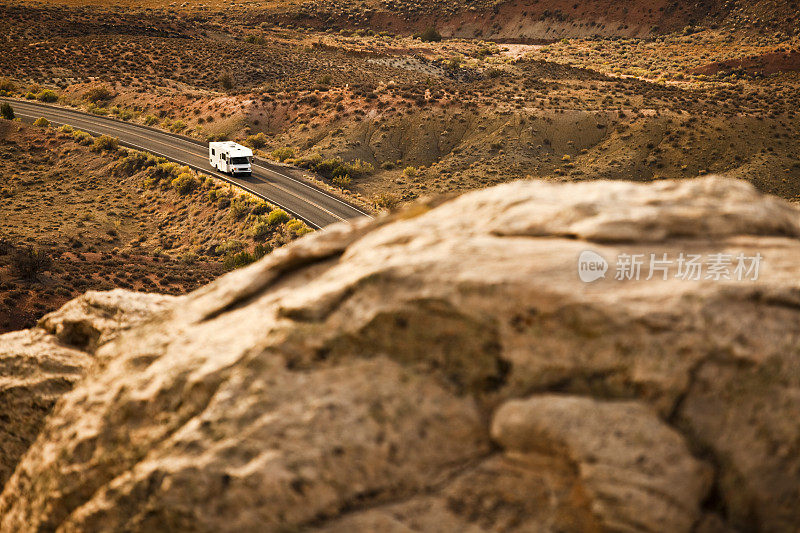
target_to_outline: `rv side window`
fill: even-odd
[[[215,149],[212,148],[211,150],[211,154],[214,155],[215,155]]]
[[[220,157],[221,157],[222,160],[226,160],[226,154],[224,153],[222,153]]]

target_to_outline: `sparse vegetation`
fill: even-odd
[[[171,183],[172,187],[182,195],[188,194],[198,188],[199,183],[193,174],[189,172],[183,172],[176,177]]]
[[[169,130],[174,133],[179,133],[186,129],[187,126],[186,123],[181,120],[177,120],[171,123],[166,124]]]
[[[0,283],[25,283],[28,291],[10,305],[0,299],[0,331],[30,326],[41,316],[88,289],[110,289],[116,287],[179,294],[203,285],[229,268],[244,265],[311,230],[288,217],[270,226],[268,219],[273,207],[210,177],[201,178],[188,168],[140,151],[119,147],[104,138],[93,155],[92,136],[74,128],[44,129],[20,124],[9,129],[5,135],[14,142],[0,145],[0,172],[5,178],[0,190],[0,235],[14,234],[17,246],[0,237]],[[235,221],[225,215],[228,206],[217,204],[232,197],[245,208],[244,216]],[[93,163],[84,171],[75,173],[75,167],[89,160]],[[55,222],[59,231],[50,230]]]
[[[293,149],[289,147],[285,147],[281,148],[278,148],[272,151],[270,155],[275,159],[281,162],[283,162],[290,158],[293,158],[295,153]]]
[[[103,86],[99,86],[91,89],[84,93],[84,98],[88,101],[96,104],[100,102],[105,102],[113,98],[113,93],[107,87]]]
[[[12,106],[7,102],[3,102],[0,106],[0,116],[4,119],[8,120],[12,120],[16,117]]]
[[[86,132],[79,130],[75,130],[71,133],[73,137],[77,143],[83,145],[87,145],[92,143],[92,136]]]
[[[97,152],[106,151],[116,151],[119,146],[119,140],[114,137],[106,135],[101,135],[95,139],[92,149]]]
[[[116,172],[130,175],[147,168],[156,166],[161,162],[166,162],[156,157],[146,153],[134,150],[130,150],[126,156],[119,160],[117,162],[114,167]]]
[[[427,42],[438,42],[442,40],[441,34],[433,27],[428,27],[419,36],[422,41]]]
[[[0,93],[35,99],[48,89],[65,105],[83,105],[91,113],[155,126],[203,140],[235,140],[277,160],[309,171],[317,186],[369,209],[392,209],[421,196],[463,191],[526,177],[563,180],[604,178],[645,180],[696,176],[709,171],[752,180],[759,188],[791,198],[800,197],[797,78],[791,53],[799,44],[792,27],[753,33],[746,24],[734,31],[717,19],[710,24],[690,8],[653,12],[662,27],[643,39],[630,36],[648,24],[639,20],[626,28],[625,17],[648,17],[635,8],[606,27],[584,25],[584,7],[544,13],[548,2],[526,5],[521,27],[509,24],[510,6],[483,2],[469,4],[469,25],[447,24],[446,40],[432,22],[459,16],[461,4],[387,4],[369,0],[350,12],[351,2],[327,4],[325,19],[316,18],[320,6],[304,3],[304,15],[276,24],[240,24],[250,8],[226,10],[226,26],[209,25],[218,7],[209,4],[202,18],[183,16],[186,7],[177,3],[164,12],[119,8],[111,19],[90,7],[70,19],[68,38],[56,22],[61,12],[42,5],[34,18],[9,10],[6,37],[0,44]],[[241,251],[256,255],[254,245],[277,246],[297,236],[298,222],[269,223],[273,207],[190,170],[128,149],[98,150],[91,161],[110,158],[103,171],[136,182],[137,198],[165,197],[174,203],[174,220],[214,217],[208,225],[234,229],[218,240],[205,234],[193,242],[152,229],[139,246],[165,262],[186,253],[221,261],[213,250],[228,238],[247,243]],[[58,143],[79,151],[97,141],[85,131],[40,128],[37,133],[58,135]],[[432,24],[417,36],[407,35],[409,26],[375,27],[382,18],[360,19],[371,9],[395,11],[419,29]],[[108,220],[150,223],[149,207],[131,203]],[[518,33],[522,44],[536,28],[548,28],[547,46],[495,43]],[[113,247],[130,251],[139,235],[107,234],[104,238],[117,240]],[[106,218],[86,219],[81,212],[72,217],[87,232]],[[198,183],[186,189],[172,184],[187,171]],[[96,242],[75,236],[76,251],[102,247]],[[13,202],[26,196],[26,189],[9,182]],[[324,32],[308,21],[330,20]],[[275,12],[265,5],[265,21]]]
[[[290,218],[288,214],[282,209],[276,208],[270,212],[267,218],[268,224],[273,227],[287,222]]]
[[[7,94],[12,94],[18,91],[16,84],[12,81],[6,78],[0,78],[0,91],[1,91]]]
[[[396,195],[385,193],[377,196],[374,200],[374,204],[377,209],[388,209],[390,210],[396,208],[399,204],[399,200]]]
[[[246,143],[250,146],[255,149],[259,149],[263,147],[267,144],[267,139],[263,132],[253,135],[247,136]]]
[[[50,103],[58,101],[58,96],[53,90],[45,89],[36,94],[35,98],[41,102]]]
[[[46,270],[52,265],[52,259],[44,250],[35,248],[32,246],[25,247],[16,249],[12,254],[11,265],[14,273],[23,279],[30,280],[34,279],[37,275]]]
[[[225,90],[229,90],[233,89],[234,85],[233,76],[229,73],[225,72],[220,75],[218,79],[219,81],[219,85]]]

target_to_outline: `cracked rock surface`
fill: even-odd
[[[689,181],[642,184],[607,182],[562,184],[519,182],[471,193],[433,208],[414,206],[389,217],[337,226],[310,235],[177,301],[151,305],[128,292],[128,309],[139,309],[136,321],[90,320],[98,334],[58,326],[57,318],[87,308],[73,301],[33,330],[0,337],[0,344],[34,336],[45,340],[31,350],[78,361],[93,356],[96,365],[74,363],[86,376],[60,400],[0,494],[0,530],[19,531],[471,531],[789,531],[800,521],[800,362],[800,286],[798,280],[800,212],[787,203],[759,193],[745,183],[712,177]],[[650,254],[677,258],[680,253],[763,256],[758,281],[648,277]],[[587,285],[577,275],[577,258],[588,249],[612,262],[606,278]],[[641,281],[615,281],[614,263],[619,254],[645,255]],[[99,323],[126,324],[107,334]]]
[[[76,381],[96,362],[92,352],[119,332],[155,315],[176,298],[169,296],[153,295],[119,289],[106,292],[90,291],[66,304],[59,310],[44,316],[37,328],[0,335],[0,442],[0,487],[8,479],[21,455],[25,452],[41,430],[45,418],[59,397],[72,388]]]

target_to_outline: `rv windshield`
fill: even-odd
[[[229,160],[231,164],[248,164],[250,163],[249,158],[250,157],[233,157]]]

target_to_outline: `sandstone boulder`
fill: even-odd
[[[41,319],[38,326],[57,337],[64,344],[88,351],[94,351],[98,346],[107,342],[121,331],[152,317],[175,302],[178,298],[166,295],[139,293],[121,289],[115,289],[107,292],[90,291],[66,304],[58,310],[48,314]]]
[[[0,495],[0,530],[110,531],[114,530],[279,531],[295,528],[331,531],[588,531],[791,530],[800,520],[800,424],[800,367],[797,363],[800,313],[797,266],[800,255],[800,214],[792,205],[758,193],[749,184],[718,178],[652,184],[519,182],[465,195],[434,208],[414,207],[387,218],[331,227],[274,252],[255,265],[228,275],[98,346],[95,356],[104,361],[62,399]],[[695,280],[649,272],[655,258],[700,255],[705,275]],[[758,276],[746,279],[705,277],[720,263],[720,257],[762,257]],[[606,278],[584,284],[577,274],[578,257],[588,250],[610,261]],[[643,257],[640,280],[614,279],[622,257]]]
[[[639,402],[621,401],[598,401],[583,397],[543,395],[532,398],[506,402],[495,415],[491,429],[493,437],[509,455],[563,456],[574,468],[591,504],[591,511],[605,531],[689,531],[701,517],[700,505],[707,493],[711,482],[710,469],[692,456],[683,437],[659,419],[653,411]]]
[[[39,433],[45,418],[58,398],[72,387],[91,363],[91,356],[84,352],[63,346],[52,336],[38,329],[0,335],[0,422],[0,487],[4,484],[13,471],[19,459]]]
[[[69,390],[94,362],[91,351],[114,336],[118,332],[156,314],[175,298],[170,296],[152,295],[121,290],[105,292],[90,291],[43,318],[39,327],[31,330],[0,335],[0,451],[0,488],[12,473],[19,459],[37,436],[42,427],[44,419],[60,396]]]

